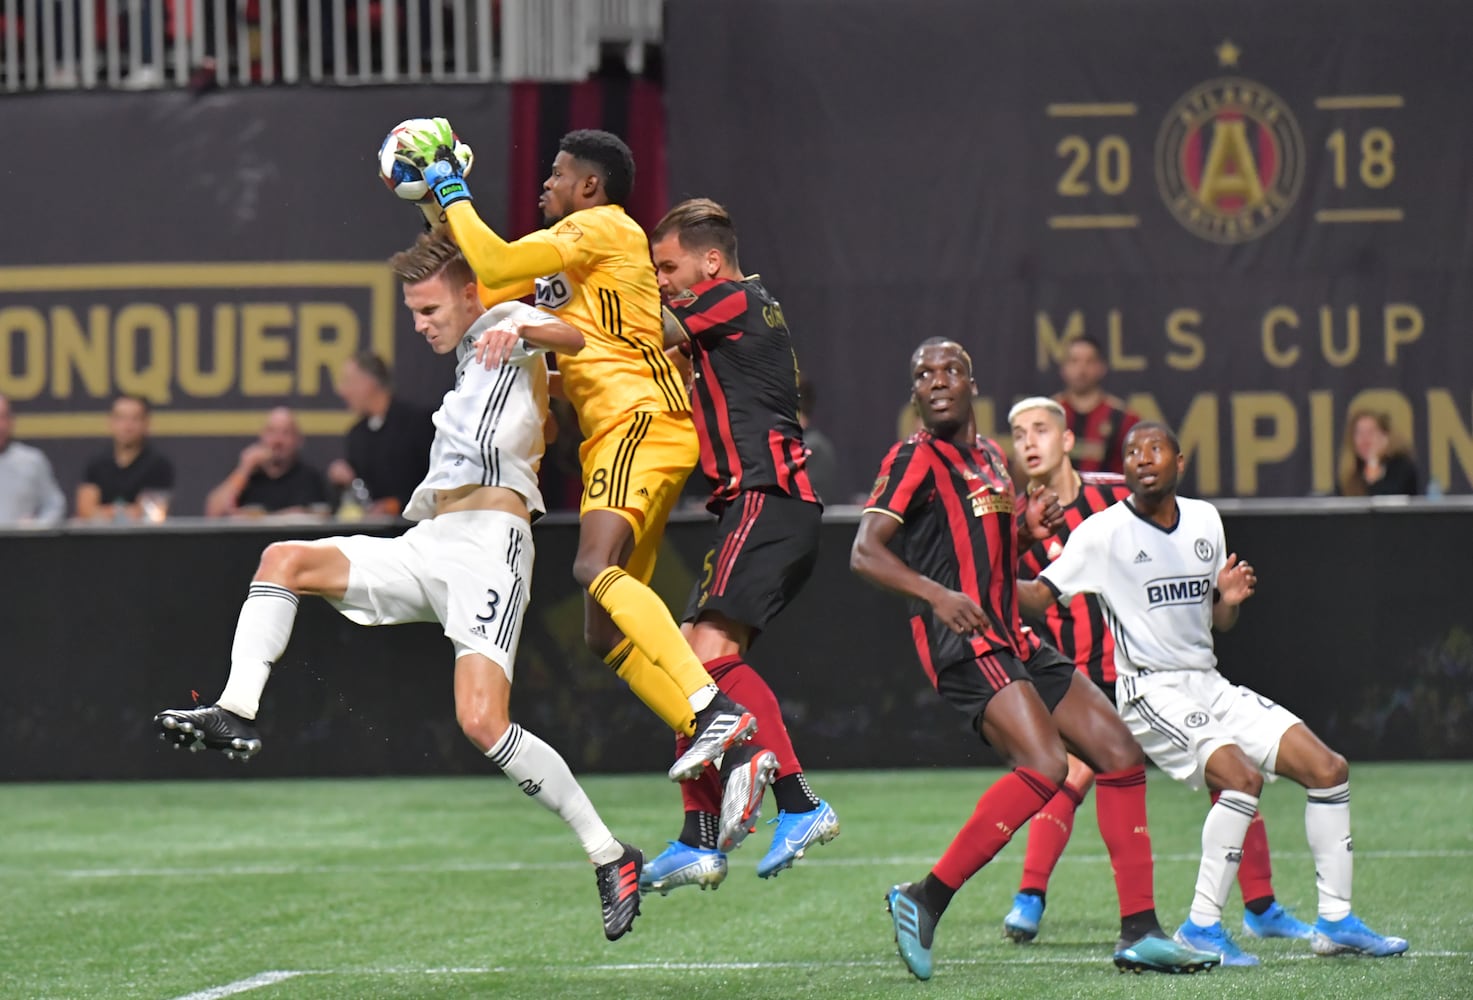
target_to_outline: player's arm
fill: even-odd
[[[480,281],[489,288],[522,285],[564,269],[563,258],[553,245],[543,240],[525,238],[509,243],[491,229],[479,216],[467,199],[453,203],[445,207],[445,215],[450,233]]]
[[[525,279],[494,287],[478,281],[478,292],[482,305],[488,309],[498,304],[523,298],[535,292],[535,279]]]
[[[510,314],[480,334],[475,344],[476,360],[486,368],[492,368],[526,357],[530,354],[548,351],[566,355],[575,355],[585,347],[585,338],[579,330],[550,314],[521,303],[514,303]]]
[[[851,553],[850,567],[857,574],[872,583],[896,593],[928,603],[939,620],[961,636],[980,631],[987,627],[987,619],[982,609],[965,594],[951,590],[912,569],[888,547],[901,524],[889,511],[868,510],[863,514]]]
[[[1053,603],[1067,603],[1078,593],[1099,593],[1103,589],[1105,554],[1099,547],[1100,531],[1087,518],[1070,535],[1060,556],[1043,569],[1034,580],[1019,581],[1017,588],[1019,607],[1024,613],[1034,617],[1042,617]]]

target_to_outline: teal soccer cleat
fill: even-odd
[[[1214,952],[1198,951],[1167,938],[1157,930],[1147,934],[1130,944],[1119,942],[1114,957],[1114,964],[1122,971],[1139,973],[1149,971],[1173,974],[1191,974],[1211,969],[1222,961],[1220,955]]]
[[[893,921],[895,939],[900,956],[909,970],[918,980],[928,980],[932,974],[931,948],[933,941],[936,918],[926,906],[909,894],[910,883],[895,886],[887,893],[886,904]]]

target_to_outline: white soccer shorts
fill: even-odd
[[[499,664],[511,681],[521,626],[529,600],[535,549],[527,522],[507,512],[474,510],[449,513],[419,522],[399,537],[385,538],[360,535],[326,538],[312,543],[336,546],[350,561],[349,583],[343,600],[332,603],[348,619],[362,625],[387,625],[432,621],[440,623],[454,646],[456,659],[469,652],[482,654]]]
[[[1144,751],[1161,770],[1194,789],[1202,788],[1207,760],[1221,747],[1233,743],[1272,781],[1279,743],[1286,730],[1301,721],[1295,714],[1249,688],[1232,684],[1217,671],[1180,670],[1155,672],[1137,677],[1121,677],[1117,684],[1118,712]]]

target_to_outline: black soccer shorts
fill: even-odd
[[[746,490],[725,509],[718,521],[714,541],[703,562],[703,575],[694,588],[681,621],[694,623],[706,612],[715,612],[759,632],[794,599],[810,576],[817,561],[822,509],[820,505],[776,493]]]
[[[999,650],[943,668],[936,674],[936,690],[945,700],[968,718],[979,735],[981,718],[992,698],[1007,685],[1018,680],[1031,680],[1049,713],[1053,712],[1069,690],[1077,667],[1048,643],[1044,643],[1025,663],[1006,650]]]

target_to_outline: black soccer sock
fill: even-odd
[[[773,783],[772,790],[779,810],[790,813],[801,813],[811,811],[818,807],[819,801],[808,785],[802,771],[780,777]]]
[[[719,830],[719,815],[692,810],[686,812],[681,834],[678,839],[680,843],[693,847],[710,850],[716,850]]]
[[[1042,899],[1046,899],[1046,893],[1042,890],[1034,888],[1023,888],[1019,890],[1019,895],[1025,895],[1036,896]]]
[[[928,873],[925,879],[913,888],[916,898],[925,905],[935,916],[938,920],[945,911],[957,891],[944,883],[932,873]]]
[[[1121,917],[1120,939],[1127,942],[1134,942],[1152,932],[1163,933],[1156,912],[1154,908]]]
[[[1275,896],[1269,896],[1261,897],[1251,900],[1245,901],[1244,908],[1255,915],[1261,915],[1268,911],[1273,905],[1275,901]]]

